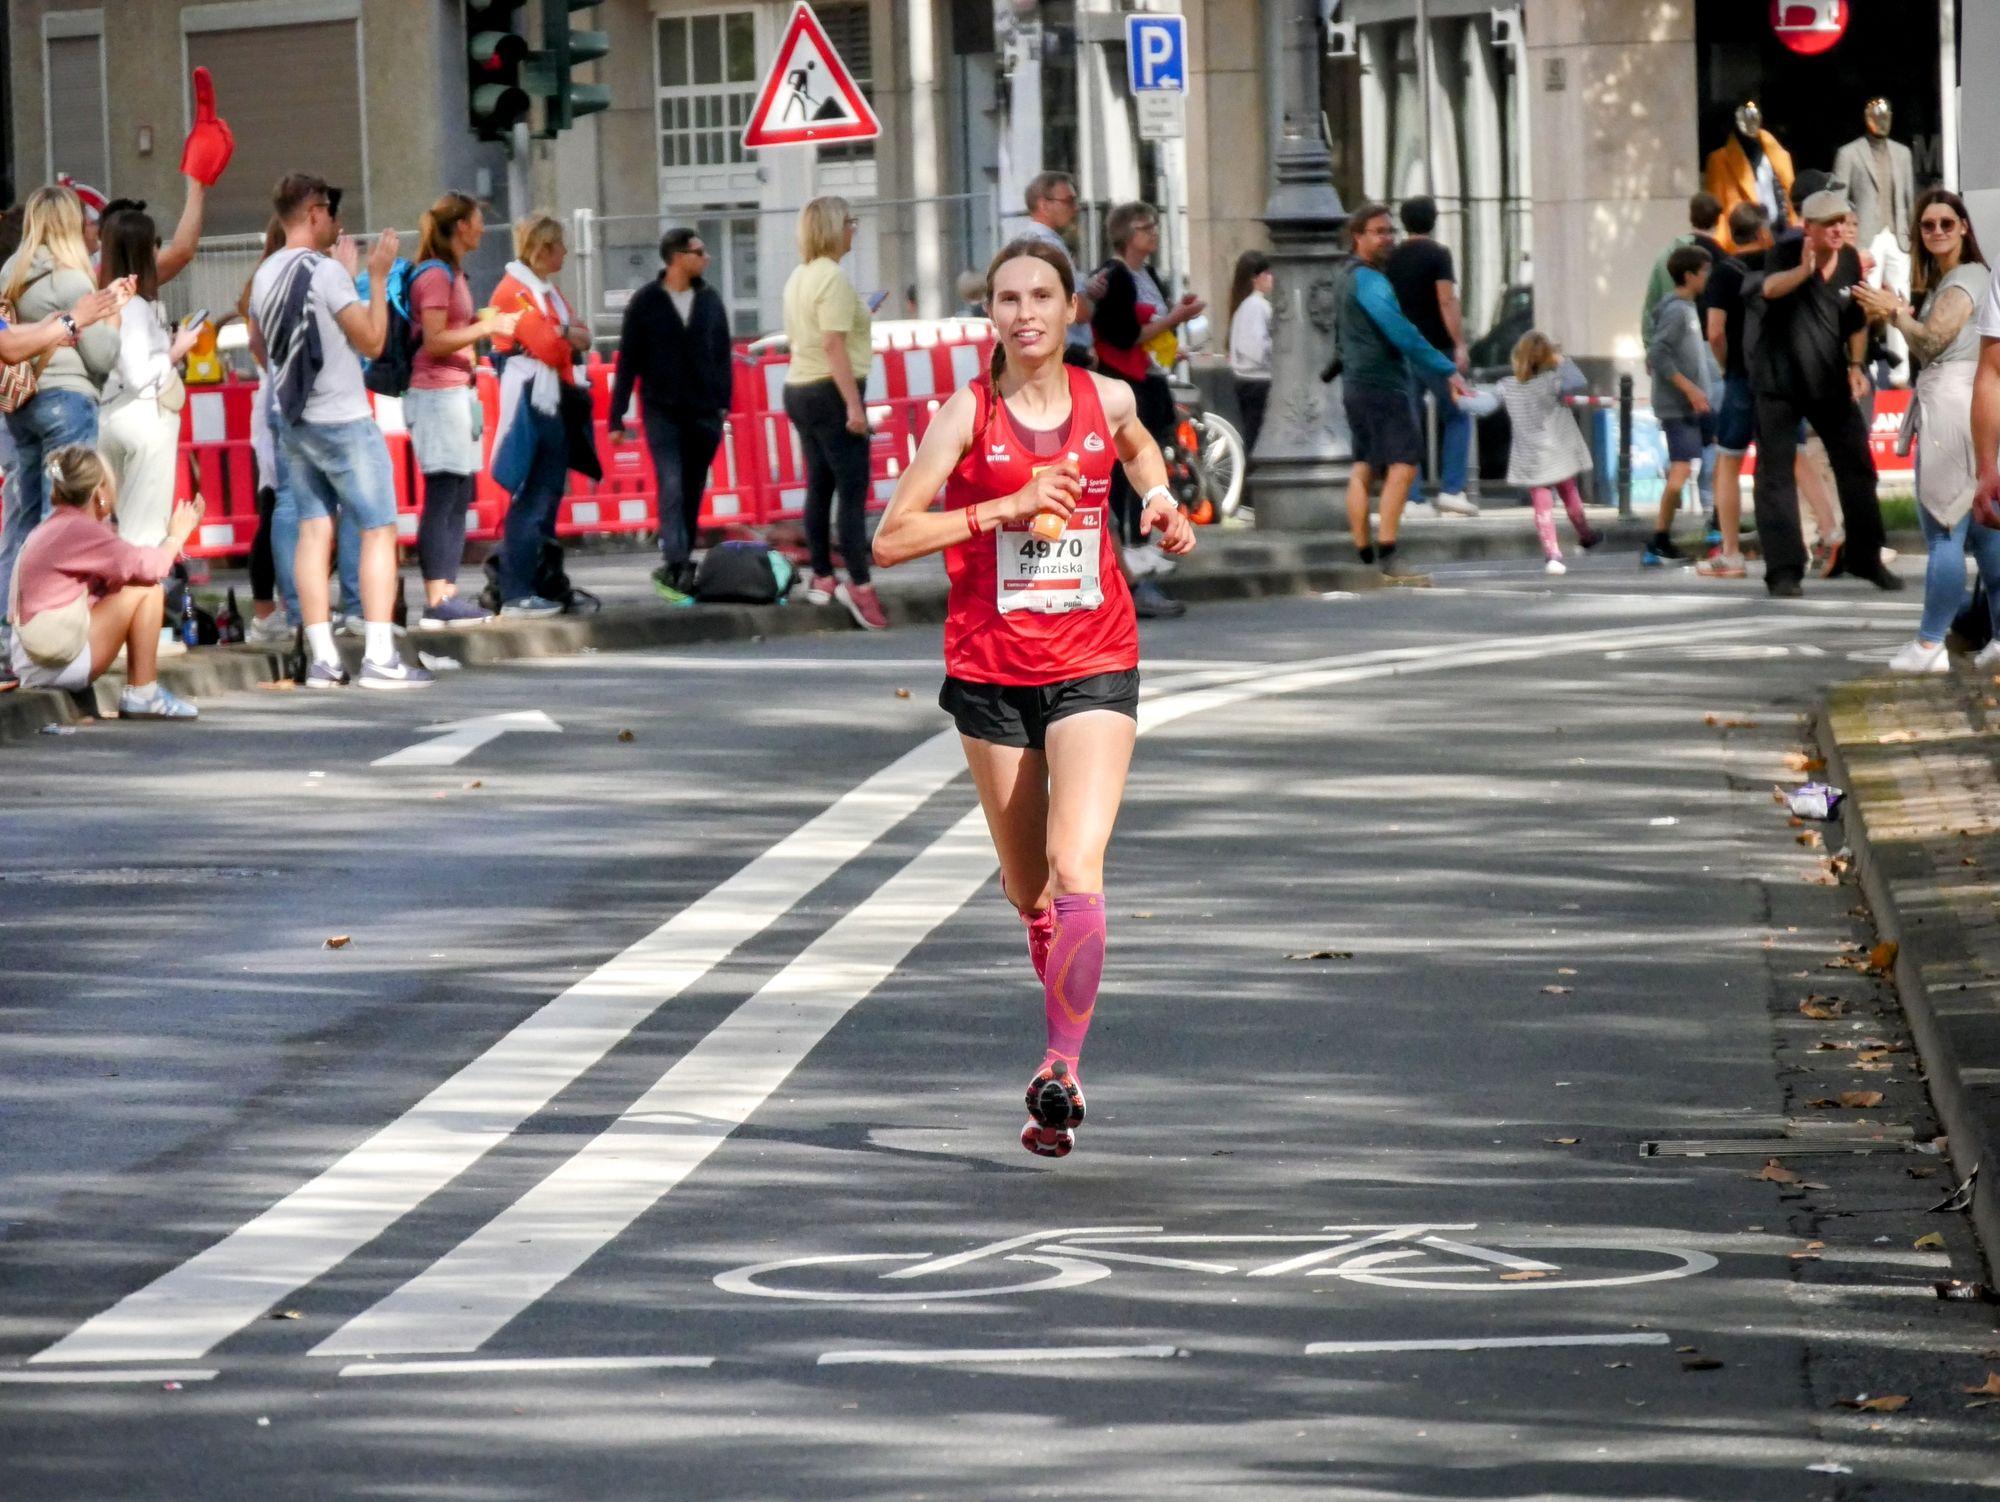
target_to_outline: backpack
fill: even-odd
[[[783,604],[797,575],[790,559],[771,550],[765,542],[754,540],[729,540],[718,544],[707,551],[696,573],[693,594],[700,603]]]
[[[364,370],[364,385],[378,395],[401,397],[410,387],[415,356],[421,347],[422,330],[411,315],[410,294],[416,277],[433,267],[452,272],[447,262],[433,259],[414,264],[400,257],[391,265],[386,286],[387,326],[382,352],[368,361]]]
[[[565,551],[559,543],[545,538],[540,543],[534,574],[533,589],[535,594],[563,606],[566,614],[593,614],[601,608],[601,601],[589,591],[576,587],[568,576],[564,565]],[[499,561],[497,553],[488,558],[484,566],[486,581],[479,602],[497,615],[506,602],[500,587]]]
[[[1331,320],[1332,354],[1320,373],[1320,380],[1326,384],[1340,379],[1344,368],[1344,359],[1342,349],[1344,316],[1355,257],[1343,256],[1335,265],[1331,281]]]

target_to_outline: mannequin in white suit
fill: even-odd
[[[1842,147],[1835,158],[1835,175],[1844,181],[1857,218],[1857,244],[1869,253],[1875,263],[1868,281],[1908,298],[1911,272],[1910,222],[1914,200],[1913,163],[1909,147],[1888,138],[1894,119],[1887,99],[1872,99],[1864,109],[1865,134]],[[1903,363],[1890,368],[1876,369],[1877,384],[1907,386],[1911,378],[1906,343],[1892,327],[1885,335],[1885,345]]]

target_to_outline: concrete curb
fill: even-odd
[[[857,629],[841,606],[809,606],[797,597],[784,607],[716,606],[675,609],[660,605],[612,606],[594,615],[504,623],[458,632],[412,631],[402,640],[407,648],[456,658],[468,669],[530,658],[711,643]],[[1344,533],[1281,533],[1250,530],[1205,532],[1202,549],[1172,575],[1170,594],[1191,604],[1382,587],[1380,573],[1357,563]],[[1539,546],[1525,513],[1508,512],[1481,522],[1423,521],[1407,527],[1397,560],[1419,572],[1424,564],[1538,556]],[[255,689],[283,676],[283,654],[269,647],[207,648],[161,663],[160,679],[171,691],[199,702],[222,693]],[[122,676],[107,673],[82,695],[24,688],[0,695],[0,744],[40,732],[44,727],[114,717]],[[899,588],[886,583],[880,596],[892,627],[942,622],[946,597],[941,582]],[[1647,520],[1599,518],[1608,549],[1636,551],[1651,533]],[[359,671],[359,644],[342,641],[350,671]],[[1395,582],[1421,586],[1420,573]]]
[[[1982,955],[1948,899],[1916,810],[1909,808],[1893,764],[1911,751],[1905,743],[1882,744],[1870,709],[1886,685],[1865,681],[1832,688],[1814,725],[1830,783],[1847,791],[1841,818],[1862,888],[1881,937],[1899,945],[1891,973],[1921,1055],[1929,1089],[1949,1138],[1952,1169],[1958,1179],[1980,1167],[1970,1209],[1992,1282],[2000,1251],[2000,1078],[2000,1003],[1986,967],[2000,957],[2000,933]]]

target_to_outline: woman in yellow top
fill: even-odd
[[[839,264],[851,247],[857,223],[845,198],[814,198],[800,211],[797,234],[801,263],[789,276],[782,295],[783,326],[791,351],[783,401],[806,461],[807,479],[804,513],[812,570],[806,597],[811,604],[842,603],[864,629],[882,629],[888,623],[870,582],[865,509],[870,487],[869,426],[861,395],[872,360],[870,311]],[[840,544],[849,582],[837,582],[833,568],[830,513],[837,495]]]

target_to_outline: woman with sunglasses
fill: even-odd
[[[1948,190],[1934,187],[1920,196],[1914,210],[1912,294],[1922,300],[1914,309],[1891,291],[1857,285],[1854,296],[1872,318],[1887,322],[1903,335],[1919,368],[1908,422],[1916,428],[1919,518],[1928,547],[1923,613],[1916,638],[1891,657],[1891,669],[1906,673],[1948,672],[1945,634],[1965,601],[1965,554],[1972,552],[1986,586],[1989,610],[2000,611],[2000,532],[1977,523],[1971,513],[1978,472],[1971,431],[1973,383],[1979,360],[1979,333],[1973,315],[1985,300],[1989,274],[1962,199]],[[1974,659],[1982,670],[2000,663],[2000,639]]]

